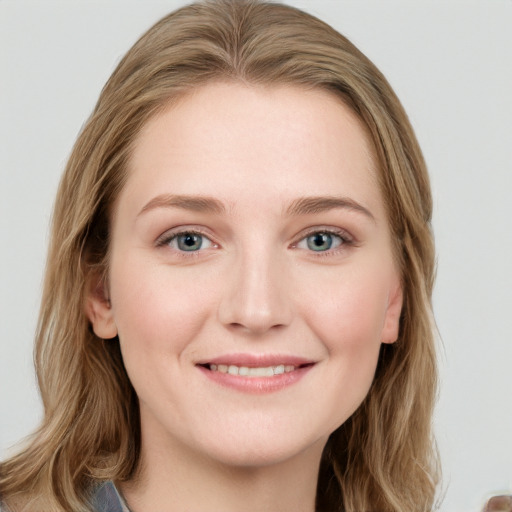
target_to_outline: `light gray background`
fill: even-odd
[[[512,491],[512,411],[511,407],[512,317],[512,156],[512,0],[417,1],[411,0],[295,0],[288,3],[301,7],[326,20],[356,43],[382,70],[396,90],[412,120],[429,165],[435,197],[435,228],[438,252],[438,279],[435,294],[435,311],[442,342],[440,354],[442,385],[436,417],[437,434],[443,461],[446,496],[442,510],[448,512],[478,511],[489,492]],[[8,454],[8,447],[35,428],[42,413],[33,374],[31,351],[47,242],[48,223],[57,183],[77,134],[116,63],[143,31],[160,17],[185,2],[179,1],[78,0],[46,1],[0,0],[0,422],[0,458]]]

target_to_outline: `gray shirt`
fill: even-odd
[[[92,503],[94,512],[130,512],[125,502],[112,481],[107,481],[99,486],[93,494]]]
[[[130,512],[125,502],[112,481],[106,481],[98,486],[93,493],[91,501],[91,512]],[[0,500],[0,512],[9,512],[5,506]]]

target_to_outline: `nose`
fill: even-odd
[[[219,321],[229,329],[252,335],[260,335],[289,325],[292,318],[292,305],[290,284],[286,277],[287,273],[284,261],[280,261],[278,257],[273,257],[260,252],[240,257],[238,261],[229,269],[229,275],[224,283],[225,286],[218,310]]]

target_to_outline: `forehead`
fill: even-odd
[[[220,195],[227,202],[236,202],[259,191],[271,197],[294,200],[293,195],[355,194],[363,202],[373,202],[380,196],[371,141],[363,125],[354,112],[333,93],[319,89],[308,89],[292,85],[260,86],[220,82],[200,87],[171,104],[148,121],[136,139],[130,162],[127,188],[149,198],[162,192],[188,194]]]

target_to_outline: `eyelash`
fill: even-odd
[[[355,245],[355,240],[345,231],[340,229],[326,228],[318,227],[301,234],[299,239],[291,245],[291,248],[298,248],[298,244],[304,241],[309,237],[314,235],[321,234],[329,235],[340,239],[340,243],[337,247],[323,251],[316,251],[312,250],[306,251],[311,253],[315,257],[327,257],[335,255],[349,246]],[[192,228],[190,229],[181,229],[178,231],[167,232],[160,236],[156,241],[156,247],[169,247],[172,241],[183,235],[197,235],[205,238],[211,243],[214,248],[219,246],[211,238],[211,236],[200,230]],[[184,251],[179,249],[175,251],[183,257],[198,257],[201,249],[194,251]]]

